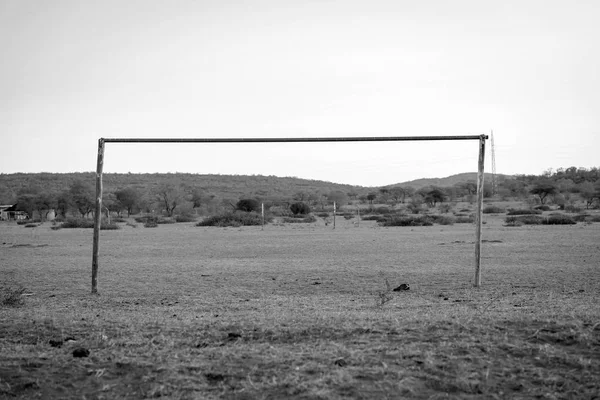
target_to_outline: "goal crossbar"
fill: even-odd
[[[97,295],[97,278],[99,263],[99,244],[101,220],[103,186],[102,181],[105,147],[105,143],[282,143],[345,142],[372,142],[395,141],[445,141],[478,140],[479,144],[477,187],[476,231],[475,250],[475,268],[474,287],[481,287],[481,235],[483,199],[485,143],[488,136],[483,134],[481,135],[439,136],[406,136],[360,137],[308,137],[286,138],[99,138],[98,143],[98,149],[96,179],[96,192],[93,241],[92,266],[92,293]]]

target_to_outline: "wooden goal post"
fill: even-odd
[[[106,143],[288,143],[311,142],[371,142],[394,141],[446,141],[479,140],[479,148],[477,187],[476,233],[475,246],[475,268],[474,287],[481,287],[481,235],[483,200],[484,170],[485,142],[488,136],[481,135],[447,136],[411,136],[389,137],[329,137],[295,138],[99,138],[98,143],[98,149],[96,179],[96,192],[94,222],[92,266],[92,294],[97,294],[97,279],[99,264],[99,246],[103,189],[102,178]]]

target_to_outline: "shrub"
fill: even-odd
[[[327,218],[329,217],[329,213],[325,212],[320,212],[322,213],[318,213],[317,216],[319,216],[321,218]]]
[[[361,217],[361,220],[368,221],[374,221],[381,222],[387,219],[387,218],[381,215],[367,215],[369,216],[365,216]]]
[[[112,222],[117,223],[123,223],[127,222],[125,218],[120,217],[116,217],[112,219]]]
[[[316,222],[316,218],[311,215],[307,215],[309,216],[304,216],[303,218],[293,217],[285,217],[283,218],[283,222],[288,223],[311,223]]]
[[[156,220],[154,219],[149,219],[144,223],[144,227],[149,228],[154,228],[158,227],[158,224]]]
[[[439,208],[441,213],[448,213],[452,210],[452,206],[449,204],[441,204]]]
[[[582,208],[572,205],[569,205],[565,206],[564,210],[569,213],[580,213],[582,210]]]
[[[542,211],[538,210],[528,209],[512,209],[508,211],[507,215],[511,216],[518,215],[537,215],[542,214]]]
[[[600,222],[600,215],[593,215],[592,217],[591,215],[587,221],[590,222]]]
[[[290,207],[290,211],[295,215],[300,214],[309,214],[311,211],[310,207],[306,204],[302,202],[295,202],[297,203],[293,203]]]
[[[95,222],[91,220],[83,219],[72,218],[67,220],[58,226],[60,228],[52,227],[53,230],[57,230],[61,228],[94,228]],[[101,222],[100,230],[116,230],[121,228],[117,224],[113,223],[109,224],[108,221],[103,219]]]
[[[373,213],[382,214],[389,214],[393,213],[393,209],[392,211],[389,207],[385,207],[381,206],[382,207],[377,207],[372,210]]]
[[[561,225],[576,224],[577,222],[575,221],[569,216],[562,214],[556,214],[550,216],[542,222],[543,224],[548,225]]]
[[[228,213],[209,217],[197,223],[196,226],[206,226],[229,227],[249,226],[258,225],[262,225],[262,219],[261,215],[255,213],[237,212],[232,213]],[[264,222],[269,222],[266,218]]]
[[[196,218],[194,216],[186,214],[180,214],[182,215],[177,215],[175,218],[175,222],[179,223],[194,222],[196,221]]]
[[[341,215],[345,218],[343,219],[349,220],[354,218],[355,216],[354,214],[346,213]]]
[[[517,220],[514,220],[509,222],[507,221],[504,226],[509,227],[518,227],[523,226],[523,223]]]
[[[579,214],[571,217],[573,221],[580,222],[584,222],[591,216],[587,214]],[[562,215],[560,214],[555,214],[558,215]]]
[[[37,224],[43,222],[39,219],[27,219],[23,220],[19,220],[17,221],[17,225],[27,225],[32,223],[36,223]]]
[[[245,212],[259,211],[261,207],[261,206],[257,200],[253,199],[240,199],[236,204],[236,209]]]
[[[549,211],[552,209],[549,206],[544,204],[545,205],[540,205],[535,207],[534,209],[536,210],[545,211]]]
[[[482,213],[487,214],[498,214],[503,213],[506,211],[502,208],[497,206],[495,206],[491,205],[493,206],[488,206],[483,209],[482,212]]]
[[[464,209],[460,209],[460,212],[470,212],[473,210],[466,208],[462,208]]]
[[[431,222],[441,225],[453,225],[454,223],[454,218],[448,216],[436,215],[429,215],[428,217],[433,221]]]
[[[41,224],[33,223],[28,223],[23,226],[26,228],[34,228],[39,226]]]
[[[19,285],[15,287],[8,286],[4,286],[0,287],[0,304],[3,306],[19,306],[25,304],[22,296],[25,291],[25,288]]]
[[[539,225],[543,223],[543,218],[536,215],[525,215],[521,216],[510,216],[505,219],[505,223],[508,224],[513,224],[516,222],[527,225]],[[516,225],[511,225],[514,226],[518,226]]]
[[[456,218],[454,222],[458,224],[459,223],[473,223],[475,222],[475,218],[472,216],[460,216]]]
[[[62,229],[63,228],[93,228],[94,226],[94,221],[90,220],[75,218],[70,218],[61,224]]]
[[[388,218],[384,220],[379,222],[380,225],[385,227],[394,226],[433,226],[432,218],[428,216],[404,216],[402,217],[398,217]]]

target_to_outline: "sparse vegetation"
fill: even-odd
[[[24,305],[23,295],[26,290],[23,286],[19,285],[15,285],[13,286],[5,284],[0,284],[0,305],[4,307],[15,307]]]
[[[537,215],[542,214],[542,210],[528,209],[510,209],[507,213],[507,215],[511,216],[522,215]]]
[[[482,211],[483,214],[500,214],[505,212],[506,211],[502,208],[497,206],[486,206],[488,207],[484,207]]]
[[[262,216],[252,212],[236,212],[224,214],[209,217],[197,223],[196,226],[234,227],[262,225]],[[267,218],[265,218],[265,223],[269,222]]]

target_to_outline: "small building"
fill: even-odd
[[[23,220],[28,218],[27,212],[17,210],[17,204],[13,205],[0,205],[0,220],[4,221],[17,220]]]

